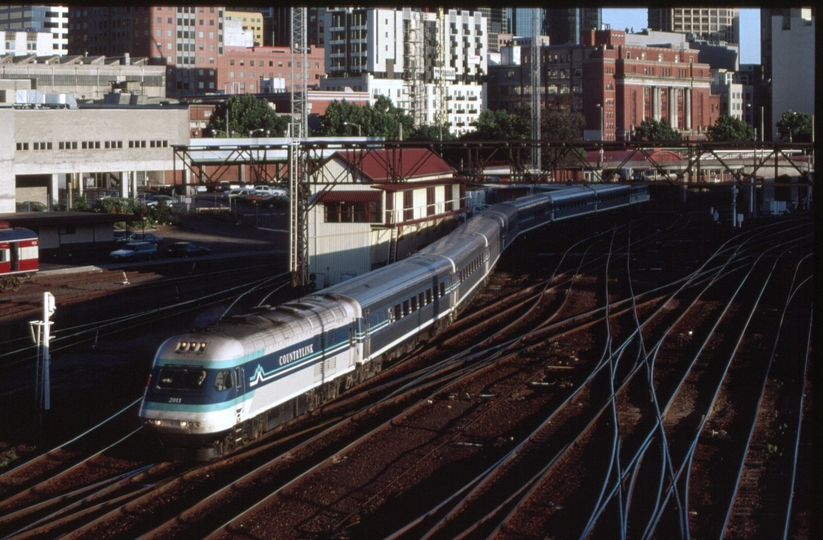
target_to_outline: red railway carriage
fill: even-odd
[[[39,270],[39,242],[37,234],[26,228],[0,228],[0,291],[7,289],[18,290],[22,281],[30,278]]]

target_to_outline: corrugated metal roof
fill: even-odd
[[[442,159],[429,149],[423,148],[401,148],[399,149],[385,149],[362,151],[345,151],[335,153],[332,157],[343,161],[359,170],[368,180],[377,183],[393,181],[395,176],[401,180],[425,179],[429,177],[456,173],[456,170],[451,167]]]

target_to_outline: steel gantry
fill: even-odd
[[[289,263],[294,286],[308,284],[308,213],[312,208],[313,194],[324,193],[343,183],[350,182],[369,153],[379,151],[382,156],[377,162],[383,164],[385,177],[396,183],[407,181],[400,171],[411,177],[424,163],[404,162],[404,149],[427,148],[449,163],[466,184],[523,184],[604,182],[620,180],[646,184],[665,183],[687,186],[737,185],[741,187],[783,186],[812,188],[815,164],[813,143],[723,143],[696,141],[657,145],[646,142],[558,141],[511,140],[507,141],[383,141],[353,142],[345,137],[311,138],[288,137],[252,139],[198,139],[197,144],[173,146],[175,178],[180,163],[182,191],[191,194],[191,184],[216,184],[229,168],[248,166],[251,183],[265,183],[288,178],[290,200],[289,223]],[[323,164],[335,152],[349,152],[348,169],[333,178]],[[643,171],[639,178],[618,177],[615,171]],[[532,167],[536,148],[540,148],[540,169]],[[706,170],[721,171],[717,178],[705,174]]]

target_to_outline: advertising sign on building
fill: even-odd
[[[434,67],[434,79],[443,79],[453,81],[456,79],[456,70],[453,68],[444,68]]]

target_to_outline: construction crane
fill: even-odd
[[[448,116],[446,106],[446,66],[445,59],[446,27],[443,8],[441,6],[438,10],[436,30],[437,34],[436,45],[436,53],[435,72],[436,76],[435,109],[435,118],[440,130],[439,137],[443,141],[443,129],[447,122]]]

